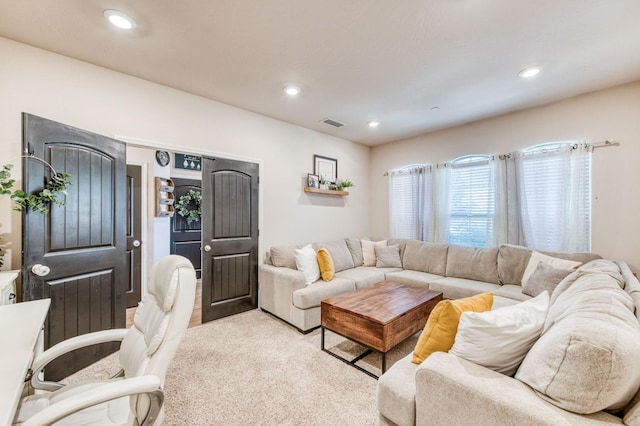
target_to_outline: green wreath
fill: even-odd
[[[179,215],[186,218],[188,224],[199,221],[202,215],[202,209],[201,207],[202,197],[201,193],[193,190],[191,190],[180,197],[176,205],[176,209]]]

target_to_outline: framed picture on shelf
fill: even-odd
[[[318,189],[319,187],[319,176],[315,174],[308,174],[308,187],[310,188],[314,188]]]
[[[314,155],[314,174],[318,176],[320,179],[325,180],[332,182],[335,182],[337,178],[337,159],[326,157],[319,155]]]

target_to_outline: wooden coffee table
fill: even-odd
[[[429,290],[424,287],[405,284],[389,281],[384,281],[373,285],[326,299],[321,302],[321,349],[326,352],[350,364],[374,378],[379,377],[355,364],[374,350],[382,354],[382,373],[386,372],[386,353],[397,345],[423,328],[431,311],[442,298],[442,292]],[[333,332],[367,347],[367,351],[351,361],[325,349],[325,329]]]

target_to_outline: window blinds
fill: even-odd
[[[450,165],[448,234],[449,243],[474,247],[487,247],[487,242],[491,242],[494,230],[495,200],[495,188],[493,168],[488,157],[484,156],[475,156],[454,160]]]

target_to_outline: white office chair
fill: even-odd
[[[196,276],[192,264],[184,257],[172,255],[162,259],[152,268],[148,288],[148,294],[140,303],[135,313],[134,324],[130,329],[113,329],[78,336],[59,343],[43,353],[34,360],[32,368],[35,373],[31,381],[33,388],[49,391],[22,398],[13,425],[48,425],[58,421],[57,425],[146,425],[161,424],[163,417],[163,389],[166,371],[186,331],[193,308],[195,296]],[[58,383],[41,381],[36,374],[54,359],[75,349],[94,344],[121,340],[119,359],[123,377],[97,382],[83,383],[65,386]]]

